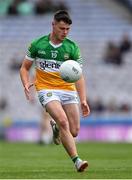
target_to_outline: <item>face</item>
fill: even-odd
[[[62,41],[63,41],[64,39],[64,37],[65,39],[68,34],[70,29],[70,25],[62,21],[58,22],[54,21],[52,24],[53,28],[53,33],[56,40],[61,42]]]

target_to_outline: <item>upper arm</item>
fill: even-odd
[[[31,67],[33,63],[33,61],[31,61],[25,58],[22,63],[21,69],[26,69],[28,71]]]

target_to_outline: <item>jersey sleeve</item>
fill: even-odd
[[[35,42],[36,41],[32,42],[28,48],[26,55],[26,59],[33,61],[36,59],[36,49]]]
[[[82,57],[80,50],[81,49],[77,46],[75,46],[74,54],[73,55],[73,59],[77,61],[80,65],[82,67],[83,60]]]

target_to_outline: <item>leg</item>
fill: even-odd
[[[78,172],[81,172],[85,170],[88,165],[87,161],[82,161],[78,156],[78,155],[75,142],[73,136],[76,136],[79,128],[79,111],[78,107],[74,103],[77,103],[76,96],[76,94],[74,93],[69,93],[65,92],[63,96],[61,93],[62,92],[51,92],[51,96],[47,96],[48,91],[41,91],[38,93],[40,102],[41,102],[42,106],[45,106],[46,110],[48,111],[50,115],[56,122],[59,128],[60,135],[61,141],[65,149],[69,155],[72,159]],[[71,102],[70,100],[69,104],[71,103],[74,102],[72,106],[70,104],[69,109],[68,106],[68,105],[64,105],[64,107],[63,108],[60,102],[60,101],[62,102],[63,100],[63,103],[70,99],[73,99],[75,100]],[[71,119],[69,114],[68,116],[68,110],[68,108],[69,110],[72,117]],[[71,127],[75,127],[74,128],[73,132]],[[76,121],[76,125],[74,126],[74,124]],[[72,113],[72,109],[73,107],[73,111]],[[76,115],[73,113],[77,113]],[[76,118],[74,117],[75,115],[76,117]],[[66,110],[63,109],[65,108]],[[59,93],[59,97],[58,95]],[[68,94],[68,98],[67,96]]]
[[[68,118],[70,128],[71,134],[74,136],[72,137],[76,137],[78,134],[80,127],[80,116],[79,107],[77,103],[73,103],[69,104],[63,105],[63,108]],[[78,156],[73,158],[73,162],[75,163],[75,166],[78,172],[82,172],[86,169],[88,165],[87,161],[82,161]]]
[[[49,102],[46,106],[46,108],[49,113],[54,120],[55,120],[59,127],[60,133],[60,135],[61,141],[64,147],[68,153],[70,157],[74,157],[77,156],[77,152],[75,142],[73,137],[70,131],[69,124],[66,114],[63,109],[61,103],[58,101],[53,101]]]
[[[63,105],[63,108],[68,118],[70,128],[71,134],[74,136],[72,137],[77,137],[80,127],[80,115],[79,108],[78,104],[74,103],[70,104]]]
[[[41,112],[42,116],[41,114],[40,129],[40,143],[43,144],[43,143],[46,144],[50,144],[52,141],[52,132],[51,128],[49,124],[50,120],[52,120],[51,116],[45,111],[45,108],[42,108]]]

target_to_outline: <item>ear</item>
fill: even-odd
[[[52,21],[52,27],[56,24],[54,23],[56,22]]]

